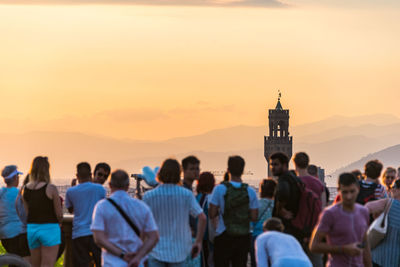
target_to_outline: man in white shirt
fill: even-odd
[[[153,248],[157,243],[159,238],[158,229],[150,209],[147,205],[140,200],[132,198],[128,195],[127,191],[129,187],[129,175],[124,171],[118,170],[112,173],[110,182],[111,194],[110,199],[112,199],[128,217],[131,222],[136,226],[140,233],[140,237],[123,216],[109,200],[105,199],[98,202],[93,213],[93,219],[91,227],[96,244],[103,249],[102,257],[103,267],[121,267],[132,266],[142,266],[146,256]]]

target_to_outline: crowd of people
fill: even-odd
[[[6,251],[20,256],[35,266],[52,267],[63,252],[64,236],[62,226],[63,206],[74,215],[72,233],[72,254],[73,266],[101,266],[120,267],[131,266],[168,267],[244,267],[248,265],[263,267],[321,267],[325,265],[333,267],[351,266],[382,267],[400,266],[400,169],[389,167],[384,170],[381,162],[373,160],[366,163],[363,173],[358,170],[338,176],[338,193],[334,201],[330,202],[329,189],[318,179],[318,168],[310,163],[309,155],[301,151],[293,156],[294,170],[289,170],[289,158],[284,153],[278,152],[269,157],[269,166],[273,177],[261,180],[258,193],[244,181],[245,160],[239,156],[228,157],[227,171],[222,182],[218,184],[212,172],[200,172],[200,160],[193,156],[185,157],[181,163],[174,159],[165,159],[157,174],[158,185],[145,193],[142,200],[131,197],[128,193],[130,182],[128,173],[123,170],[113,170],[105,163],[98,163],[92,173],[91,165],[84,161],[77,165],[75,177],[63,200],[50,178],[50,165],[47,157],[36,157],[33,161],[29,172],[19,189],[19,179],[22,174],[15,165],[7,165],[1,173],[6,186],[0,189],[0,239]],[[382,219],[386,223],[384,235],[378,240],[371,233],[371,222]],[[111,190],[108,197],[106,186]]]

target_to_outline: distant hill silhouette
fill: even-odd
[[[34,156],[41,155],[46,155],[50,158],[52,177],[58,180],[75,177],[75,165],[81,161],[87,161],[93,165],[100,161],[109,162],[113,168],[124,168],[131,172],[137,172],[145,165],[159,165],[168,155],[179,159],[188,154],[197,154],[202,161],[202,170],[213,170],[222,171],[226,169],[227,155],[236,154],[244,155],[247,162],[246,169],[253,172],[256,177],[263,178],[266,174],[266,166],[263,154],[263,136],[267,134],[268,126],[241,126],[213,130],[200,135],[170,139],[161,142],[139,141],[124,139],[120,140],[112,138],[73,132],[60,132],[38,131],[18,134],[6,133],[0,134],[0,168],[7,164],[17,164],[23,172],[27,172]],[[294,136],[294,151],[306,151],[311,156],[311,161],[325,168],[329,173],[356,160],[369,153],[383,149],[400,143],[400,119],[391,115],[376,115],[356,117],[347,117],[337,116],[313,123],[291,127],[290,131]]]
[[[384,168],[391,166],[395,168],[400,167],[400,144],[398,145],[392,146],[374,153],[371,153],[364,157],[335,171],[332,175],[333,182],[336,182],[336,177],[340,174],[347,171],[351,171],[355,169],[359,169],[362,171],[364,170],[364,166],[367,161],[377,159],[381,161],[384,165]]]

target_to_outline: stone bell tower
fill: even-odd
[[[290,159],[292,156],[292,138],[289,134],[289,110],[284,110],[282,106],[280,101],[281,97],[281,92],[279,92],[278,102],[275,109],[270,109],[268,118],[269,120],[269,136],[264,136],[264,155],[267,161],[268,165],[268,177],[272,176],[269,166],[269,158],[273,153],[278,152],[282,152],[286,154]]]

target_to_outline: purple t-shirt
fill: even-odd
[[[323,212],[320,217],[319,223],[317,227],[319,232],[327,233],[327,243],[333,245],[345,245],[355,243],[363,243],[363,238],[368,228],[369,220],[369,214],[367,209],[363,205],[355,204],[354,212],[348,212],[343,210],[341,203],[326,208]],[[354,267],[363,267],[363,255],[352,257],[347,255],[337,254],[331,254],[329,257],[329,264],[326,266],[333,267],[351,266]]]

